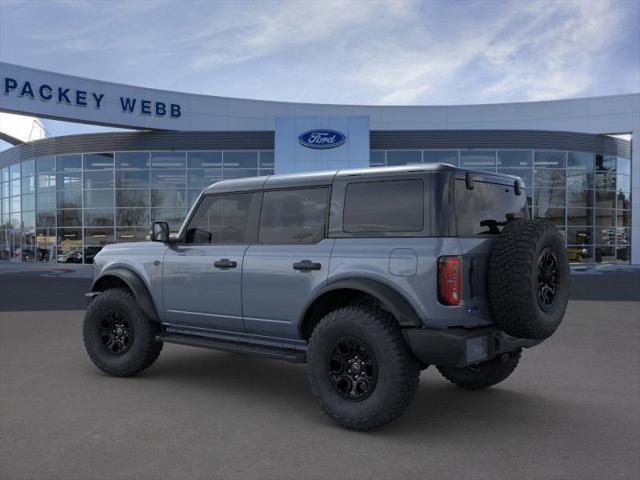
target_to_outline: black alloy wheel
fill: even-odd
[[[114,310],[109,310],[102,317],[99,327],[99,335],[101,343],[108,352],[113,355],[122,355],[128,351],[132,344],[134,334],[131,322],[128,319],[126,314],[120,311]]]
[[[538,262],[537,270],[538,296],[538,301],[540,308],[546,311],[551,308],[557,298],[558,286],[558,261],[556,255],[552,252],[550,248],[545,248],[541,253]]]
[[[369,397],[374,390],[377,382],[378,371],[375,357],[367,345],[359,339],[354,337],[343,337],[337,341],[329,356],[329,373],[333,386],[342,397],[350,401],[359,402]]]

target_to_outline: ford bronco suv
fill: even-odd
[[[166,342],[306,363],[310,385],[322,409],[342,427],[367,431],[395,419],[406,409],[417,390],[420,370],[432,364],[449,381],[465,389],[482,389],[503,381],[515,370],[523,349],[535,346],[555,332],[565,312],[569,290],[568,260],[562,237],[552,224],[529,219],[524,186],[519,178],[493,173],[463,170],[447,165],[420,165],[235,179],[218,182],[204,189],[175,238],[165,222],[152,223],[149,242],[110,244],[94,257],[94,279],[83,329],[85,348],[96,367],[113,376],[131,376],[152,365]]]

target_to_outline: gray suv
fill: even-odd
[[[483,389],[506,379],[516,369],[523,348],[533,347],[557,330],[568,301],[569,269],[563,238],[550,223],[530,219],[521,179],[500,174],[465,170],[446,165],[422,165],[259,177],[221,181],[204,189],[176,236],[170,235],[168,223],[153,222],[149,242],[107,245],[94,259],[94,279],[83,329],[85,348],[96,366],[110,375],[129,376],[141,372],[156,360],[165,342],[306,363],[312,391],[324,411],[342,427],[367,431],[395,419],[406,409],[417,390],[420,370],[433,364],[447,380],[465,389]]]

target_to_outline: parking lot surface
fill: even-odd
[[[579,479],[640,478],[640,273],[615,272],[604,275],[573,275],[572,301],[563,324],[555,335],[539,347],[525,352],[518,370],[502,384],[481,392],[467,392],[445,382],[433,367],[423,372],[419,390],[408,412],[394,423],[372,433],[356,433],[341,429],[324,416],[311,395],[303,366],[275,361],[166,344],[158,362],[138,377],[122,379],[102,375],[89,361],[81,344],[82,294],[88,287],[90,278],[74,278],[45,271],[14,272],[0,270],[0,479],[13,479],[315,479],[425,479]]]

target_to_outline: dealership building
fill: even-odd
[[[14,145],[0,152],[0,259],[12,261],[90,263],[102,246],[115,242],[145,240],[151,221],[166,221],[176,231],[203,187],[223,179],[319,170],[431,163],[447,163],[465,168],[517,175],[524,180],[532,216],[549,220],[564,232],[571,262],[587,264],[640,264],[640,236],[632,233],[640,229],[640,94],[538,102],[451,106],[361,106],[278,102],[218,97],[167,91],[111,83],[0,63],[0,112],[128,129],[132,131],[74,135],[22,141],[0,125],[0,138]]]

